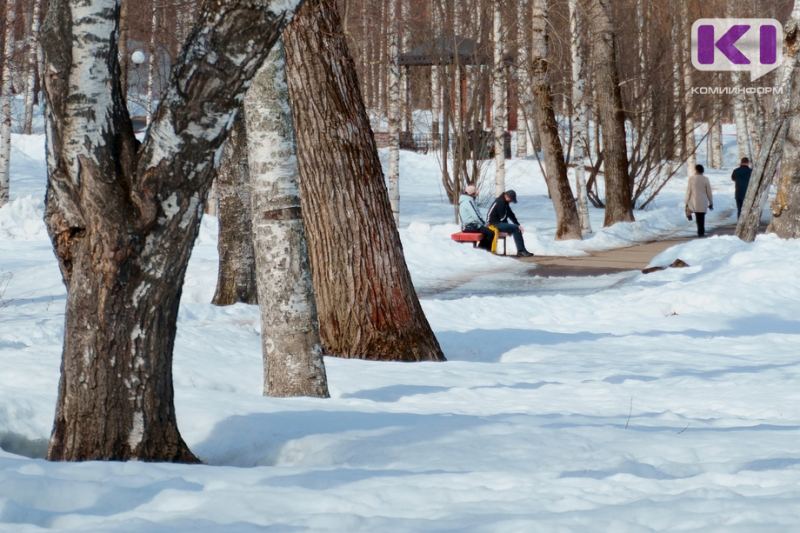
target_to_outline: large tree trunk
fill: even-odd
[[[2,78],[0,82],[0,201],[0,207],[8,203],[10,192],[10,181],[9,176],[11,140],[11,124],[12,120],[11,111],[11,78],[11,61],[14,49],[14,26],[16,18],[16,0],[7,0],[5,8],[5,29],[2,72]]]
[[[530,67],[531,71],[530,75],[532,91],[532,105],[543,148],[546,166],[548,187],[556,214],[556,240],[582,239],[581,228],[574,197],[569,184],[566,165],[553,106],[553,100],[548,79],[547,40],[546,32],[547,22],[547,4],[545,0],[532,0],[532,41]]]
[[[595,73],[595,90],[602,132],[606,194],[606,204],[604,228],[619,222],[634,222],[631,199],[632,193],[628,167],[627,143],[617,64],[616,37],[614,31],[611,6],[608,0],[591,0],[591,18],[593,22],[593,37],[592,50]]]
[[[321,333],[326,351],[337,356],[380,360],[441,361],[444,357],[417,299],[405,261],[399,236],[394,221],[372,132],[361,96],[353,63],[346,46],[334,0],[308,0],[284,34],[289,92],[296,129],[302,207],[307,233]]]
[[[782,68],[790,71],[786,89],[790,93],[783,97],[789,102],[780,102],[784,107],[784,127],[788,129],[782,149],[778,182],[776,197],[771,207],[772,218],[767,232],[773,232],[781,238],[800,238],[800,121],[796,109],[791,109],[792,102],[796,106],[800,98],[800,85],[797,81],[795,70],[798,62],[798,48],[800,48],[800,37],[798,27],[800,20],[800,2],[796,1],[792,16],[785,28],[785,58]],[[768,151],[768,145],[765,143],[759,156],[759,162]],[[768,140],[769,131],[776,126],[768,123],[765,129],[765,136]],[[744,226],[741,233],[748,238],[753,229],[748,229],[746,235]],[[746,197],[742,212],[744,217],[749,198]],[[753,176],[759,177],[758,168],[754,168]],[[748,227],[751,228],[757,223],[752,219]],[[756,202],[759,198],[753,198],[752,202]],[[748,197],[750,196],[750,187],[748,187]]]
[[[796,232],[794,223],[797,196],[793,193],[797,161],[793,160],[796,149],[794,145],[796,132],[797,110],[795,106],[800,94],[796,71],[800,60],[800,31],[797,26],[800,19],[800,2],[796,1],[791,16],[784,29],[784,60],[778,74],[777,86],[783,89],[782,95],[775,95],[771,112],[762,142],[762,147],[755,162],[735,234],[741,239],[747,242],[753,242],[757,233],[765,200],[782,156],[788,158],[781,165],[780,181],[778,194],[772,207],[773,221],[770,228],[781,236],[787,236]],[[792,135],[790,143],[786,146],[788,134]],[[786,215],[784,221],[777,221]]]
[[[114,0],[51,0],[42,39],[47,65],[45,78],[48,179],[45,220],[68,292],[64,344],[57,408],[48,454],[50,460],[108,460],[197,461],[180,436],[175,415],[171,369],[178,306],[191,247],[197,235],[204,199],[215,171],[215,160],[248,82],[269,51],[298,3],[235,0],[207,4],[179,60],[142,146],[137,143],[122,95],[117,58],[118,3]]]
[[[234,121],[231,131],[225,144],[216,178],[218,188],[219,210],[219,237],[218,242],[219,262],[217,288],[212,303],[219,306],[223,306],[241,303],[254,304],[258,302],[257,295],[249,184],[248,153],[247,134],[244,117],[240,112]]]
[[[282,43],[278,42],[253,80],[244,100],[248,134],[248,157],[250,161],[250,184],[252,191],[252,210],[255,215],[254,228],[262,333],[262,352],[264,363],[264,396],[306,396],[329,397],[304,227],[300,206],[293,122],[289,103]]]

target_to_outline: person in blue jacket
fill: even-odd
[[[496,228],[498,231],[512,234],[517,250],[517,257],[529,257],[534,255],[526,250],[522,235],[524,231],[510,207],[509,203],[517,203],[516,194],[514,190],[508,190],[495,199],[491,205],[487,214],[488,226]]]
[[[495,233],[487,227],[485,220],[481,216],[476,201],[477,191],[475,186],[469,185],[461,195],[459,199],[459,218],[461,222],[461,230],[467,232],[480,232],[483,236],[478,247],[491,252],[492,241]]]

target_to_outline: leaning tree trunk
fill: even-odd
[[[782,149],[780,167],[776,197],[771,207],[772,218],[767,232],[773,232],[781,238],[800,238],[800,124],[798,104],[800,100],[800,83],[797,83],[795,70],[798,62],[798,47],[800,47],[800,35],[798,35],[798,24],[800,20],[800,2],[796,1],[792,16],[785,28],[785,60],[782,68],[791,70],[790,80],[787,82],[789,94],[784,96],[787,101],[781,103],[785,106],[784,127],[788,129]],[[759,162],[769,150],[765,143],[759,156]],[[765,137],[768,138],[769,132],[774,126],[768,123],[765,129]],[[757,168],[752,173],[758,177]],[[745,215],[744,205],[741,215]],[[751,221],[749,228],[756,223]],[[760,199],[753,198],[754,203]],[[748,186],[748,198],[750,191]]]
[[[224,306],[238,303],[257,304],[255,265],[249,184],[248,153],[248,144],[244,118],[240,112],[234,122],[224,148],[216,178],[218,186],[219,210],[219,235],[218,244],[219,260],[218,277],[216,291],[212,301],[213,305]]]
[[[262,331],[262,354],[264,362],[264,396],[306,396],[329,397],[304,227],[300,206],[293,122],[289,103],[282,43],[278,42],[253,80],[244,101],[248,135],[248,154],[251,168],[252,210],[255,215],[254,230]]]
[[[543,148],[547,174],[548,187],[556,214],[556,240],[581,239],[582,233],[574,197],[569,184],[566,165],[553,106],[553,101],[548,78],[547,41],[546,29],[547,25],[547,4],[545,0],[532,0],[532,39],[530,67],[530,76],[532,92],[532,106]]]
[[[181,290],[191,249],[197,235],[204,199],[215,171],[215,160],[249,81],[277,39],[298,3],[247,0],[207,3],[178,61],[142,146],[137,143],[123,97],[117,60],[118,0],[50,0],[42,41],[47,64],[45,79],[48,179],[45,219],[67,290],[65,335],[56,416],[48,452],[49,460],[106,460],[197,461],[180,436],[173,403],[172,356]]]
[[[9,202],[10,181],[9,176],[11,140],[11,100],[12,96],[11,92],[12,82],[11,69],[14,46],[14,27],[16,16],[16,0],[7,0],[5,8],[5,29],[2,72],[2,80],[0,84],[0,98],[2,102],[0,106],[0,207]]]
[[[296,128],[302,208],[307,234],[321,333],[326,351],[337,356],[380,360],[441,361],[444,357],[419,303],[406,265],[398,232],[395,225],[372,132],[360,92],[354,66],[348,51],[334,0],[309,0],[302,7],[294,21],[284,33],[289,93]]]
[[[619,222],[634,222],[632,207],[632,190],[629,176],[624,114],[622,103],[617,64],[617,46],[609,0],[591,0],[591,15],[593,22],[593,36],[592,51],[595,74],[595,92],[602,131],[606,193],[606,206],[604,228]]]
[[[796,121],[798,113],[797,104],[800,92],[796,71],[800,60],[800,30],[798,26],[800,19],[800,2],[796,1],[791,16],[784,29],[784,60],[779,70],[777,86],[784,91],[779,95],[775,95],[773,105],[762,142],[762,147],[754,164],[735,235],[746,242],[753,242],[757,233],[765,200],[782,156],[788,157],[785,164],[781,163],[780,183],[777,197],[772,207],[773,221],[770,228],[781,236],[790,234],[794,232],[793,212],[797,209],[792,203],[798,198],[793,194],[795,175],[794,146],[790,145],[786,153],[786,140]],[[776,221],[785,215],[789,215],[787,222]]]

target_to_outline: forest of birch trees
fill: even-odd
[[[443,132],[447,123],[449,141],[456,145],[471,131],[516,131],[518,140],[515,157],[542,151],[551,175],[565,172],[552,167],[556,145],[562,158],[576,168],[577,211],[585,234],[588,230],[587,204],[603,207],[610,202],[606,223],[632,219],[631,209],[646,207],[683,161],[692,169],[697,142],[708,142],[710,168],[721,167],[721,124],[736,124],[739,139],[738,156],[754,159],[760,148],[766,112],[772,105],[771,97],[762,95],[692,95],[691,87],[737,87],[749,82],[744,74],[701,72],[691,68],[689,32],[694,19],[732,16],[786,20],[792,8],[791,0],[754,1],[624,0],[338,0],[343,32],[355,63],[362,94],[376,132],[385,131],[396,113],[401,132]],[[147,124],[183,43],[198,16],[201,0],[121,2],[119,61],[132,115]],[[7,202],[9,132],[32,133],[35,107],[40,104],[42,62],[38,36],[48,0],[5,0],[2,5],[2,149],[0,153],[0,204]],[[396,55],[429,49],[438,38],[448,43],[473,42],[480,64],[441,64],[429,66],[396,66]],[[456,147],[445,187],[451,195],[478,180],[478,165]],[[537,106],[545,97],[558,135],[557,143],[547,139],[547,118],[537,119]],[[616,150],[601,145],[607,136],[617,146],[621,134],[627,148]],[[772,86],[775,72],[757,81],[759,85]],[[558,179],[547,175],[552,194],[558,192]],[[546,95],[537,81],[538,72],[547,78]],[[570,221],[563,234],[575,234],[575,221]],[[611,181],[604,192],[597,186],[605,179]],[[616,80],[615,90],[603,88]],[[504,61],[496,63],[498,50]]]

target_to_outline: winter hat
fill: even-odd
[[[513,190],[508,190],[503,194],[507,195],[512,203],[517,203],[516,192]]]
[[[475,195],[477,191],[475,186],[471,185],[470,185],[466,187],[465,192],[467,195],[471,196]]]

